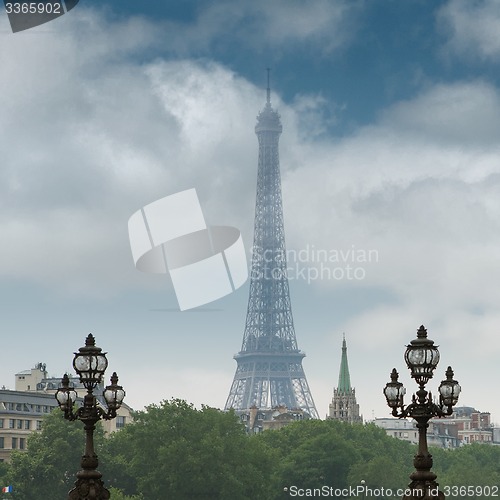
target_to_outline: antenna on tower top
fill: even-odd
[[[267,73],[267,104],[270,104],[270,70],[272,70],[268,67],[267,69],[266,67]]]

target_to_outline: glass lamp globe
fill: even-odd
[[[69,387],[69,379],[67,374],[65,374],[62,379],[61,386],[56,392],[55,397],[62,411],[69,411],[73,406],[77,398],[77,394],[75,390]]]
[[[415,379],[420,386],[424,386],[433,375],[433,372],[439,362],[440,356],[439,352],[433,341],[427,338],[427,331],[422,324],[417,333],[417,339],[413,340],[407,347],[404,357],[407,365],[411,372],[411,376]]]
[[[80,378],[80,380],[88,390],[95,388],[101,381],[108,364],[106,353],[102,353],[102,349],[95,346],[95,339],[92,334],[89,334],[86,339],[85,346],[80,348],[78,353],[74,353],[75,355],[73,362],[73,366]]]
[[[450,366],[449,366],[446,372],[446,380],[442,381],[439,387],[440,399],[441,404],[444,406],[452,407],[458,402],[460,391],[461,393],[461,388],[458,382],[453,379],[454,373]]]
[[[391,382],[387,383],[383,391],[387,401],[388,406],[394,409],[403,406],[403,398],[406,392],[406,390],[401,382],[398,381],[398,374],[395,368],[391,371]]]
[[[118,377],[115,371],[111,377],[111,384],[106,387],[103,393],[103,396],[110,410],[116,410],[120,408],[126,393],[124,391],[122,386],[118,385]]]

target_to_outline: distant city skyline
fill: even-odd
[[[73,354],[92,331],[127,391],[126,402],[135,409],[173,396],[222,408],[234,373],[233,355],[240,350],[248,296],[248,284],[214,303],[181,313],[169,277],[144,275],[135,269],[128,242],[127,222],[130,215],[154,200],[195,187],[208,224],[238,227],[250,262],[255,202],[257,143],[252,126],[266,96],[266,67],[272,67],[272,100],[286,130],[279,143],[287,249],[298,257],[289,273],[295,327],[301,348],[307,355],[302,364],[320,416],[326,415],[337,381],[342,333],[348,338],[350,377],[364,418],[390,416],[382,391],[394,366],[410,395],[416,388],[405,367],[402,353],[422,323],[441,350],[441,361],[428,388],[434,393],[450,364],[462,388],[460,403],[492,414],[492,422],[500,421],[500,405],[491,399],[500,353],[500,71],[500,5],[494,1],[439,0],[428,5],[416,0],[403,2],[320,0],[307,4],[288,0],[244,2],[120,2],[86,0],[69,14],[25,32],[12,33],[5,13],[0,14],[1,107],[0,232],[0,324],[3,352],[0,385],[12,386],[12,374],[44,361],[51,376],[70,371]],[[304,248],[339,256],[339,262],[298,261]],[[368,257],[365,262],[343,258],[353,249]]]

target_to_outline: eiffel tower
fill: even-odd
[[[290,409],[300,409],[309,414],[311,418],[319,418],[302,366],[303,352],[298,349],[292,315],[288,281],[281,187],[278,143],[282,128],[279,114],[271,107],[268,69],[267,101],[265,107],[258,115],[255,130],[259,144],[259,151],[254,236],[249,298],[245,328],[241,351],[234,357],[237,362],[237,368],[225,408],[243,412],[253,407],[268,409],[283,405]]]

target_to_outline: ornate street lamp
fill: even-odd
[[[439,387],[439,405],[434,402],[431,393],[426,390],[425,386],[432,377],[440,358],[439,352],[433,341],[427,338],[427,331],[422,325],[417,332],[417,339],[411,341],[406,350],[404,358],[412,376],[419,386],[419,390],[412,396],[412,403],[405,407],[403,401],[406,390],[398,379],[398,374],[395,368],[391,372],[391,382],[387,383],[383,391],[393,416],[400,418],[410,417],[416,419],[419,436],[419,442],[418,451],[414,458],[414,464],[416,471],[409,476],[412,481],[409,485],[410,494],[404,496],[403,500],[420,499],[418,500],[445,499],[444,494],[438,490],[437,476],[431,470],[433,462],[432,457],[428,450],[427,439],[428,421],[434,417],[443,417],[451,415],[458,400],[461,388],[457,381],[453,380],[453,372],[450,366],[446,372],[446,380],[442,381]]]
[[[118,385],[118,378],[115,371],[111,378],[111,384],[106,387],[102,394],[107,406],[106,410],[100,405],[93,391],[101,382],[108,363],[106,355],[101,348],[95,346],[95,339],[91,333],[86,338],[85,346],[80,348],[78,353],[74,353],[73,366],[87,392],[83,399],[83,404],[75,412],[73,408],[77,397],[76,391],[70,388],[68,374],[64,375],[61,384],[55,395],[59,405],[67,421],[79,420],[83,422],[86,435],[85,451],[81,461],[82,470],[77,473],[77,480],[74,487],[69,493],[68,500],[108,500],[111,496],[101,480],[102,474],[97,470],[98,458],[94,451],[93,436],[96,424],[100,419],[108,420],[115,418],[125,396],[125,392],[122,387]]]

